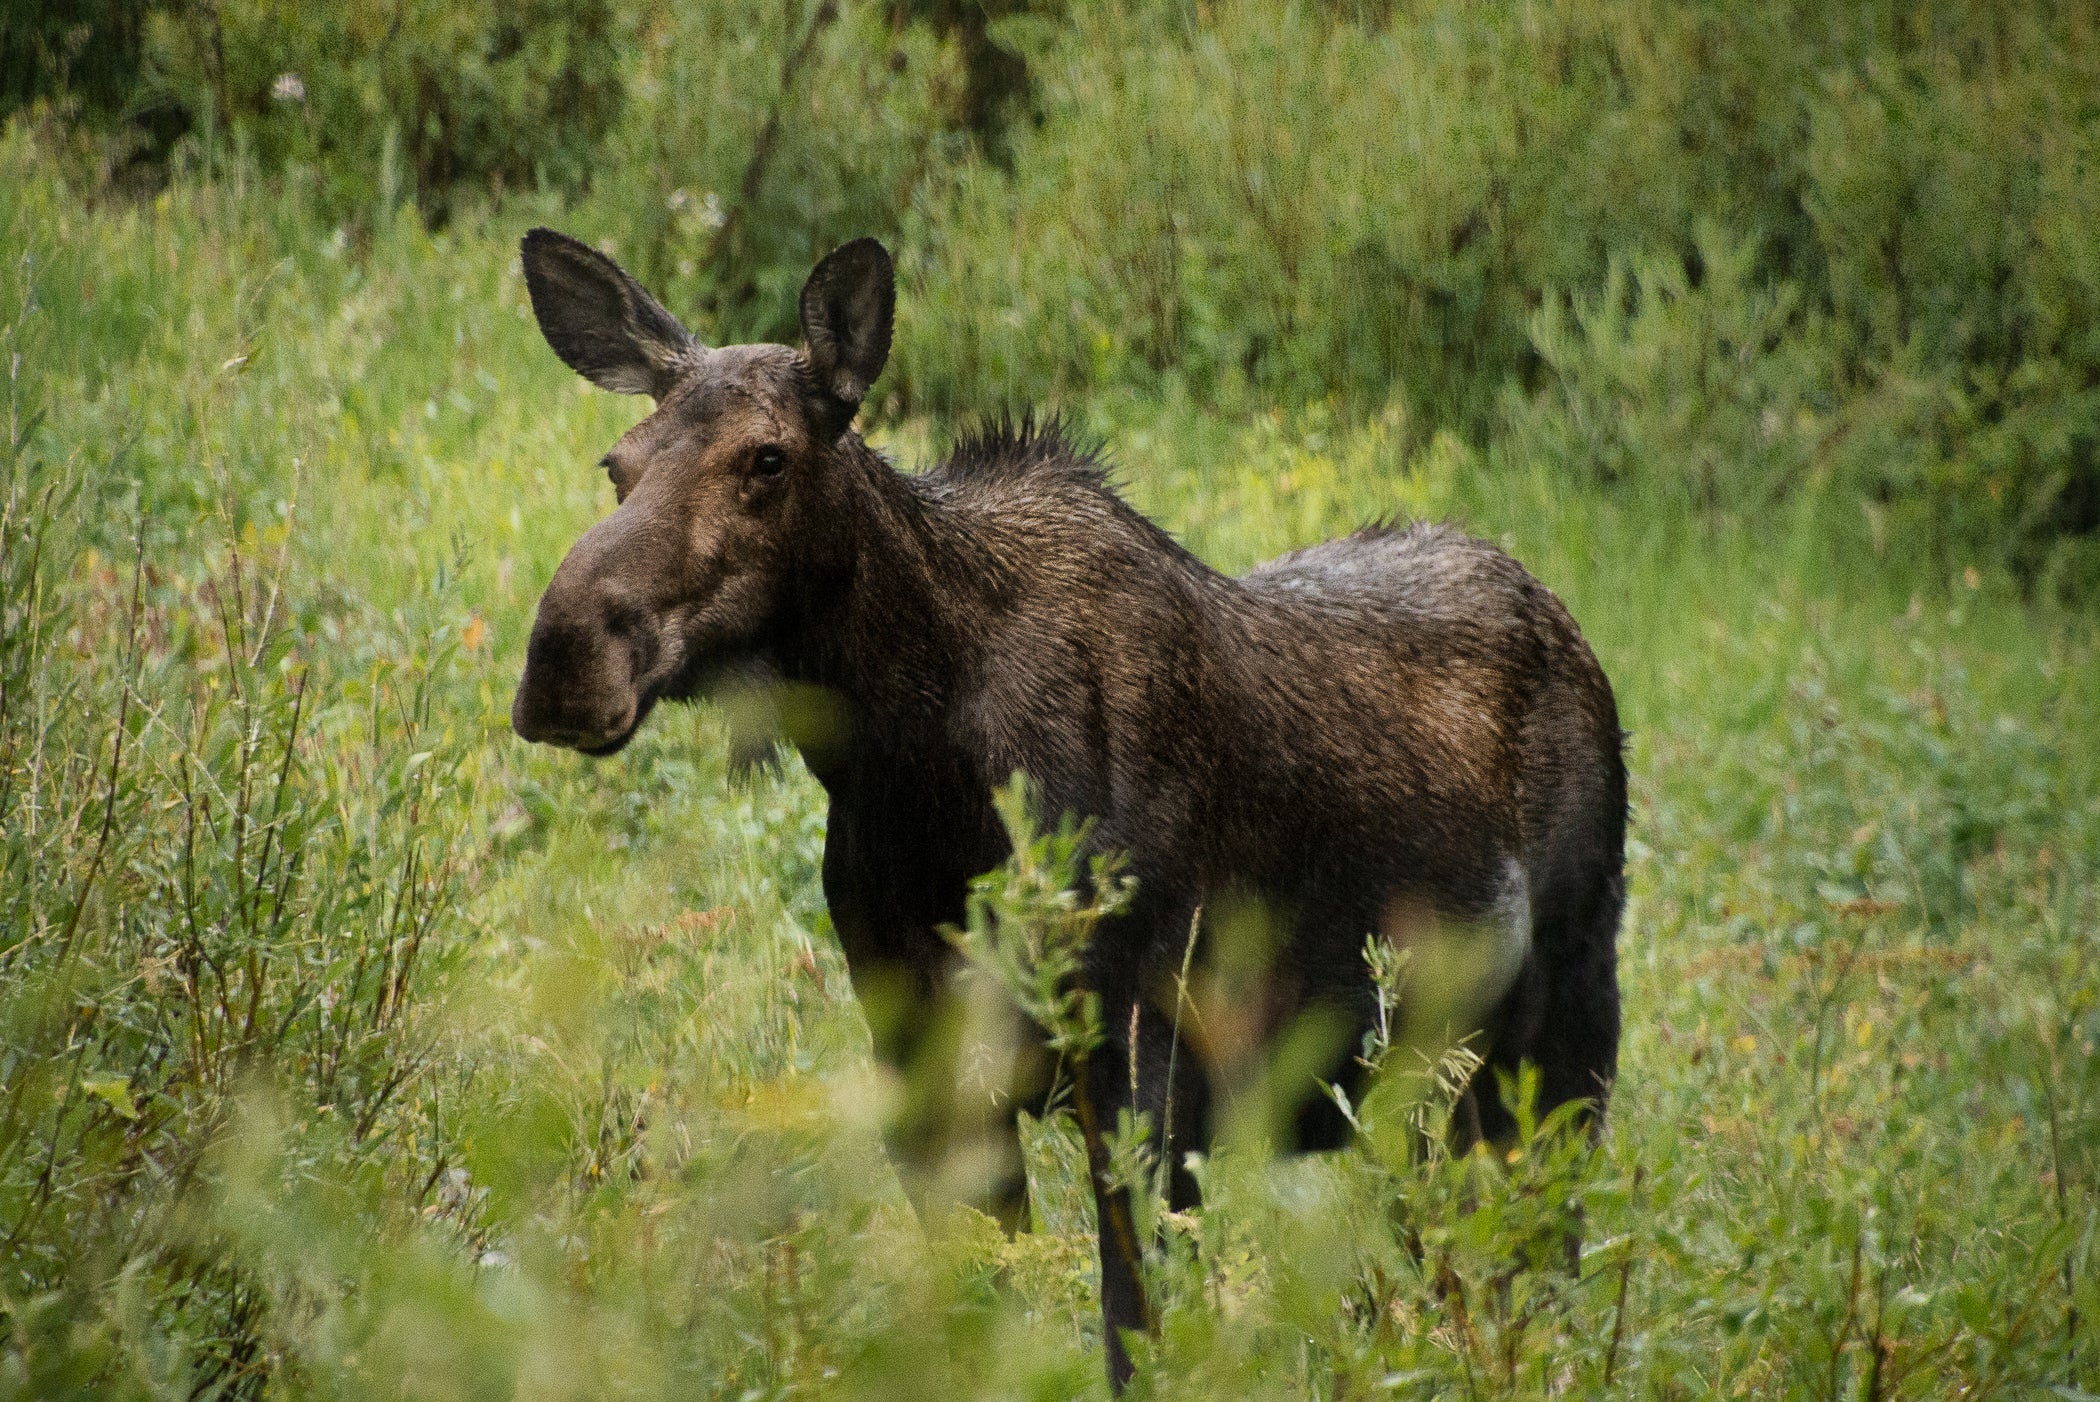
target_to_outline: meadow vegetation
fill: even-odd
[[[538,589],[612,494],[593,462],[642,407],[584,387],[540,342],[515,260],[517,234],[549,222],[606,240],[710,338],[788,335],[799,279],[829,243],[873,230],[900,253],[899,344],[864,422],[902,465],[925,461],[977,413],[1055,403],[1106,443],[1126,492],[1205,559],[1229,571],[1388,514],[1451,519],[1504,544],[1570,604],[1619,691],[1634,783],[1622,1078],[1596,1150],[1541,1126],[1505,1157],[1436,1152],[1448,1074],[1396,1035],[1357,1150],[1304,1160],[1273,1156],[1257,1104],[1201,1168],[1205,1207],[1161,1220],[1149,1267],[1164,1319],[1135,1387],[1146,1396],[2093,1396],[2100,1383],[2100,300],[2100,37],[2081,9],[1926,7],[1842,20],[1817,5],[1008,5],[408,4],[373,34],[296,5],[147,5],[133,33],[91,3],[49,6],[42,68],[0,63],[0,314],[7,396],[0,483],[0,1398],[1102,1395],[1089,1222],[1068,1124],[1030,1130],[1035,1229],[1007,1239],[985,1218],[914,1219],[878,1145],[883,1108],[916,1089],[879,1078],[818,891],[822,793],[796,760],[738,771],[717,709],[669,708],[613,762],[526,748],[506,718]],[[983,889],[1009,924],[1066,919],[1026,863]]]

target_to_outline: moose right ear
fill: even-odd
[[[895,301],[894,268],[888,251],[874,238],[859,238],[836,249],[819,262],[806,281],[799,300],[805,359],[820,389],[830,398],[840,432],[844,430],[885,363],[891,347]]]
[[[533,309],[545,339],[563,362],[600,387],[614,392],[648,394],[660,400],[675,381],[679,365],[699,343],[688,330],[615,262],[582,242],[544,227],[527,232],[521,244],[522,264]]]

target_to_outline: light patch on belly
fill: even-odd
[[[1418,904],[1398,903],[1387,912],[1384,934],[1405,957],[1403,1007],[1407,1040],[1418,1045],[1446,1043],[1472,1033],[1514,982],[1531,950],[1533,917],[1527,876],[1518,862],[1510,859],[1494,900],[1480,916],[1469,919],[1438,914]]]
[[[1531,949],[1534,919],[1527,876],[1520,864],[1512,857],[1506,861],[1502,887],[1489,916],[1490,930],[1485,932],[1497,942],[1499,976],[1494,997],[1498,1000],[1515,979]]]

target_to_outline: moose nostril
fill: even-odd
[[[654,634],[645,613],[631,606],[617,605],[606,610],[603,621],[604,636],[623,647],[611,650],[616,654],[623,649],[624,657],[607,657],[602,660],[608,667],[624,660],[631,675],[638,676],[648,671],[655,655]]]
[[[631,605],[617,604],[608,607],[603,615],[602,626],[608,636],[624,641],[631,642],[645,633],[645,620],[641,611]]]

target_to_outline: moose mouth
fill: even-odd
[[[580,717],[549,716],[547,703],[535,697],[529,672],[512,707],[512,729],[523,739],[600,758],[617,753],[633,739],[652,706],[654,699],[646,694],[636,698],[615,728],[605,728]]]
[[[621,752],[640,731],[642,721],[653,703],[645,702],[637,711],[634,721],[623,731],[611,739],[592,743],[577,742],[572,747],[579,753],[592,758],[606,758]]]
[[[565,736],[552,740],[590,758],[608,758],[624,750],[634,739],[659,701],[682,703],[704,700],[720,700],[769,685],[778,679],[777,671],[760,651],[736,650],[689,665],[662,684],[642,689],[627,725],[618,732],[602,737]]]

